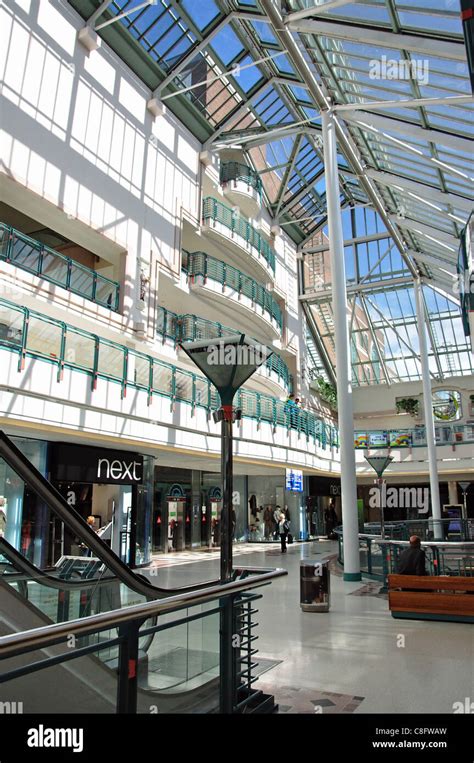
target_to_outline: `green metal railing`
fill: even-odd
[[[428,575],[451,575],[474,576],[474,542],[467,540],[460,540],[458,536],[449,541],[444,541],[431,539],[423,540],[423,547],[426,557],[426,570]],[[370,533],[359,533],[359,547],[361,571],[364,576],[381,581],[386,587],[388,575],[396,573],[398,568],[398,561],[400,554],[409,544],[409,540],[399,540],[381,539],[380,534],[375,535]],[[344,566],[344,545],[342,527],[335,529],[338,539],[338,563]],[[432,526],[435,522],[431,519],[425,521]]]
[[[247,165],[236,162],[225,162],[221,164],[220,171],[220,183],[222,184],[233,180],[245,182],[248,186],[253,188],[258,192],[260,197],[262,192],[262,182],[259,174]]]
[[[197,276],[201,276],[204,280],[211,279],[251,299],[253,303],[259,305],[268,316],[276,322],[281,331],[283,323],[281,309],[274,297],[260,284],[234,267],[228,264],[202,252],[187,253],[187,267],[188,277],[192,282]]]
[[[187,341],[195,341],[203,339],[211,339],[231,334],[238,334],[242,333],[236,329],[189,314],[178,315],[160,306],[157,311],[156,330],[164,339],[169,339],[176,344]],[[277,375],[279,380],[290,393],[293,388],[293,378],[284,360],[274,352],[265,363],[266,368]]]
[[[7,225],[0,223],[0,259],[10,263],[65,289],[114,311],[119,311],[119,284],[101,275],[95,271],[52,249]]]
[[[232,208],[228,207],[212,197],[206,197],[203,201],[203,209],[202,213],[203,223],[211,220],[222,224],[232,232],[238,235],[242,238],[265,259],[270,268],[275,272],[275,252],[271,246],[255,228],[251,224],[247,219],[235,213]]]
[[[147,391],[149,405],[153,396],[158,395],[169,399],[171,404],[182,402],[205,409],[209,413],[220,406],[218,395],[207,379],[192,372],[180,369],[166,362],[33,311],[0,298],[0,346],[18,354],[18,371],[23,370],[26,357],[40,358],[54,364],[58,383],[63,379],[64,369],[82,372],[90,378],[91,389],[95,390],[101,378],[121,385],[121,397],[126,397],[128,387]],[[274,397],[243,388],[238,393],[234,402],[242,411],[243,417],[296,431],[324,447],[338,447],[338,432],[336,428],[327,424],[308,411],[300,410]],[[177,317],[172,314],[165,317],[173,319]]]

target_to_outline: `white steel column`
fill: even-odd
[[[432,515],[434,519],[441,519],[441,513],[437,464],[435,429],[432,405],[432,395],[427,341],[423,302],[421,278],[416,278],[414,282],[415,299],[416,303],[417,323],[420,351],[420,356],[422,375],[425,428],[425,435],[428,453],[430,484]],[[435,527],[435,537],[442,537],[440,524]]]
[[[359,550],[357,496],[351,374],[351,360],[349,338],[343,235],[339,194],[339,184],[336,137],[336,128],[333,111],[322,111],[322,121],[327,209],[329,233],[332,291],[332,300],[335,338],[338,409],[338,419],[340,435],[342,511],[344,552],[344,580],[361,580]]]

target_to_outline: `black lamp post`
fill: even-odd
[[[220,566],[221,582],[226,583],[232,579],[232,533],[233,453],[232,423],[242,414],[233,408],[233,399],[240,386],[273,354],[270,349],[241,334],[182,344],[181,347],[216,388],[220,396],[221,408],[213,414],[215,421],[221,421],[221,463],[222,481],[221,548]],[[234,623],[233,596],[222,599],[220,618],[220,709],[222,713],[233,713],[237,689],[237,680],[236,653],[233,645]]]
[[[221,421],[221,456],[222,496],[223,500],[221,516],[221,582],[228,582],[232,575],[232,532],[233,452],[232,423],[240,417],[241,412],[234,409],[233,400],[237,391],[271,355],[273,351],[243,334],[234,334],[213,339],[182,343],[181,347],[217,389],[221,402],[221,408],[213,414],[215,421]]]
[[[388,456],[365,456],[365,459],[377,474],[377,482],[379,489],[380,512],[381,522],[381,537],[385,539],[385,524],[383,500],[383,482],[382,475],[389,464],[393,461],[393,457],[386,455]]]

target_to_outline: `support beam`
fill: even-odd
[[[437,367],[438,377],[441,381],[444,380],[444,375],[440,359],[437,350],[437,345],[432,325],[431,324],[429,316],[429,313],[426,301],[422,288],[421,289],[422,303],[424,316],[424,320],[427,328],[431,346]]]
[[[360,244],[363,244],[367,242],[383,240],[391,237],[389,232],[383,232],[385,233],[374,234],[348,239],[344,241],[344,247]],[[302,255],[315,253],[329,251],[330,247],[329,240],[327,243],[319,246],[300,250],[300,254]]]
[[[434,519],[441,519],[441,512],[437,463],[435,430],[432,403],[432,394],[430,377],[428,349],[423,310],[422,287],[420,279],[416,279],[414,284],[417,320],[422,372],[425,436],[427,444],[429,469],[432,515]],[[435,529],[435,538],[439,536]],[[436,348],[432,348],[435,353]]]
[[[154,0],[146,0],[140,3],[135,6],[124,11],[116,15],[112,18],[95,26],[95,31],[98,31],[122,19],[127,17],[135,12],[144,8],[152,4]]]
[[[86,23],[88,27],[89,25],[93,30],[96,21],[105,11],[112,2],[112,0],[104,0],[94,13],[89,17]]]
[[[456,237],[430,226],[408,218],[399,218],[395,215],[389,215],[390,219],[401,228],[423,235],[457,253],[461,241]]]
[[[277,200],[277,206],[273,214],[274,221],[278,219],[280,210],[283,202],[283,198],[296,161],[299,153],[302,141],[302,137],[298,136],[295,141],[289,160],[288,165],[283,177],[280,191]]]
[[[284,215],[293,205],[297,203],[308,194],[313,190],[315,185],[324,173],[324,169],[321,169],[319,173],[313,178],[309,184],[305,186],[283,206],[280,213],[280,217]],[[315,191],[316,195],[318,193]]]
[[[461,106],[465,104],[469,104],[474,102],[474,97],[471,95],[454,95],[444,97],[432,98],[398,99],[394,100],[370,101],[345,104],[339,104],[334,107],[338,113],[342,112],[346,113],[361,108],[365,110],[377,109],[404,108],[415,108],[431,106],[442,106],[452,104]]]
[[[447,193],[431,187],[421,182],[419,183],[391,173],[379,171],[374,169],[366,169],[366,175],[382,185],[410,192],[425,199],[442,204],[449,204],[456,208],[470,213],[474,205],[474,201],[451,192]]]
[[[387,384],[389,387],[391,384],[391,379],[386,366],[384,357],[381,352],[379,344],[377,340],[373,325],[369,314],[365,300],[363,295],[361,293],[360,298],[360,302],[362,306],[367,322],[372,341],[374,346],[375,346],[377,355]]]
[[[394,332],[398,339],[400,343],[404,345],[409,351],[411,356],[417,359],[421,363],[421,357],[413,349],[408,343],[400,334],[396,326],[388,319],[384,315],[381,311],[376,304],[374,304],[367,296],[367,300],[371,306],[378,314],[382,320],[382,322],[386,324],[390,330]],[[435,377],[434,373],[430,372],[434,379]]]
[[[343,116],[344,120],[356,124],[362,129],[369,129],[379,134],[388,131],[400,132],[406,137],[413,137],[419,140],[425,140],[438,145],[444,145],[456,150],[471,152],[473,147],[473,141],[469,138],[437,130],[425,128],[407,121],[396,118],[394,118],[357,110],[345,112]]]
[[[466,58],[466,52],[464,43],[439,40],[433,37],[394,33],[380,28],[356,25],[352,23],[315,20],[292,22],[288,24],[288,29],[306,34],[310,34],[351,41],[357,43],[398,50],[402,48],[407,51],[420,53],[430,56],[465,62]]]
[[[389,234],[393,239],[408,268],[414,277],[417,273],[410,259],[405,254],[405,244],[396,226],[389,220],[388,215],[380,196],[380,192],[371,179],[364,176],[364,165],[357,145],[341,122],[335,116],[336,134],[341,153],[345,158],[349,166],[355,173],[363,190],[386,226]],[[259,0],[259,3],[282,47],[287,50],[288,57],[297,73],[308,86],[308,90],[315,103],[320,110],[327,109],[331,102],[318,82],[298,44],[289,30],[284,25],[282,14],[272,0]],[[399,43],[400,35],[394,35]]]
[[[447,275],[452,272],[453,278],[456,273],[456,263],[455,258],[451,259],[448,258],[445,260],[433,255],[430,255],[424,252],[419,252],[410,249],[407,253],[411,256],[429,266],[444,269]]]
[[[173,92],[166,95],[162,96],[162,100],[170,99],[199,88],[207,87],[215,82],[225,79],[231,76],[237,76],[237,68],[239,73],[244,70],[252,68],[260,64],[276,58],[286,53],[286,51],[280,51],[276,53],[254,61],[251,63],[240,66],[236,64],[236,67],[211,76],[205,79],[186,87],[180,88]],[[306,122],[311,120],[303,120]]]
[[[453,303],[459,308],[460,304],[460,298],[451,293],[448,286],[441,283],[430,282],[426,285],[441,296]]]
[[[331,243],[330,255],[332,278],[332,302],[333,308],[338,406],[338,416],[340,435],[342,511],[344,551],[344,580],[361,580],[358,530],[356,471],[355,460],[351,362],[350,341],[347,317],[347,303],[344,247],[340,201],[336,132],[336,126],[333,111],[322,111],[322,119],[329,236]]]
[[[285,24],[289,24],[295,21],[298,21],[309,16],[315,16],[317,15],[351,3],[354,0],[326,0],[326,2],[319,0],[315,0],[314,5],[303,10],[290,13],[285,19]]]
[[[329,356],[320,336],[316,323],[310,309],[309,305],[302,303],[302,308],[305,315],[308,326],[325,371],[332,385],[336,388],[336,377]]]
[[[258,97],[265,89],[273,84],[271,79],[268,81],[264,81],[251,96],[240,105],[237,110],[229,114],[215,131],[207,140],[203,145],[203,150],[210,150],[215,141],[227,128],[230,122],[234,122],[246,114],[251,112],[250,105],[253,99]]]
[[[374,293],[380,291],[386,291],[404,286],[411,286],[414,279],[410,276],[401,276],[395,278],[364,282],[355,283],[346,285],[346,291],[347,295],[360,294],[364,292]],[[331,299],[332,288],[323,288],[309,292],[299,296],[299,300],[303,302],[315,303],[320,302],[326,302]]]
[[[168,87],[179,74],[182,71],[188,66],[199,53],[203,51],[216,35],[234,18],[234,14],[230,13],[227,17],[220,21],[216,27],[176,65],[160,84],[153,94],[159,97],[164,90]]]

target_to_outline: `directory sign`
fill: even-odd
[[[286,490],[296,492],[303,492],[303,472],[300,470],[286,469]]]

